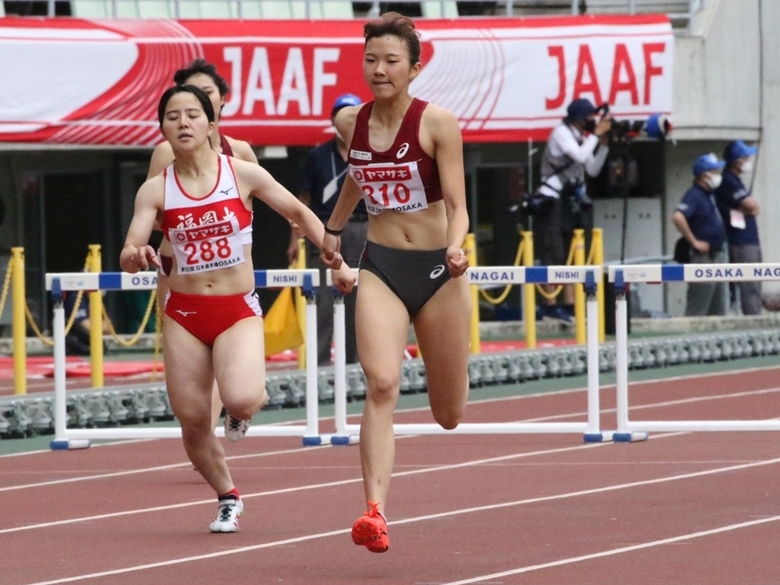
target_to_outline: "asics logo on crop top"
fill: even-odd
[[[443,273],[445,269],[445,265],[439,265],[434,268],[434,269],[430,274],[430,279],[435,279],[439,277]]]
[[[396,158],[401,159],[406,154],[410,147],[409,143],[403,143],[399,149],[396,154]]]

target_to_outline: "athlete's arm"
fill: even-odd
[[[351,177],[347,175],[343,184],[339,197],[327,223],[328,229],[337,232],[342,231],[363,195],[359,187]],[[321,258],[324,263],[333,269],[337,269],[341,266],[340,243],[340,237],[336,234],[325,232],[320,247],[322,251]]]
[[[239,191],[261,200],[285,218],[297,224],[306,236],[319,247],[324,233],[323,224],[312,211],[289,191],[279,183],[263,167],[234,159],[233,167],[240,185]]]
[[[163,180],[161,175],[145,182],[138,191],[135,199],[134,212],[127,234],[124,246],[120,254],[120,265],[123,270],[130,273],[135,273],[141,270],[148,270],[150,263],[157,267],[161,267],[160,262],[152,246],[148,245],[150,235],[157,219],[158,213],[162,206]]]
[[[162,173],[166,167],[170,165],[175,159],[172,149],[168,141],[164,141],[156,146],[153,151],[150,161],[149,169],[147,175],[147,179],[150,179]]]
[[[256,154],[248,142],[241,140],[234,139],[230,137],[225,137],[233,150],[234,158],[236,158],[250,163],[259,164]]]
[[[334,231],[341,231],[348,221],[358,203],[362,197],[362,191],[352,178],[347,174],[335,206],[327,222],[327,227]],[[350,146],[355,128],[357,115],[362,106],[350,106],[340,109],[333,121],[337,133],[342,137],[346,144]],[[321,261],[333,269],[337,269],[341,266],[340,243],[339,236],[326,233],[321,245]]]
[[[434,142],[435,154],[447,216],[447,262],[452,277],[461,276],[468,267],[468,260],[461,248],[468,232],[469,222],[466,204],[462,138],[457,118],[450,112],[441,108],[428,106],[421,122],[427,124]]]

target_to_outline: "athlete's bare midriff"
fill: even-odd
[[[447,226],[446,207],[444,201],[439,201],[430,204],[428,208],[410,213],[388,210],[378,215],[369,216],[368,240],[391,248],[404,249],[433,250],[447,247]]]

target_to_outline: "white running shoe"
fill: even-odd
[[[238,531],[238,519],[243,511],[243,503],[241,499],[226,499],[219,501],[219,506],[217,515],[215,519],[209,526],[211,533],[230,533]]]
[[[228,440],[232,442],[238,442],[243,438],[251,423],[251,419],[243,420],[238,419],[226,412],[224,419],[224,423],[225,435]]]

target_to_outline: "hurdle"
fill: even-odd
[[[473,267],[468,269],[467,276],[471,285],[543,284],[548,283],[558,284],[573,283],[583,284],[586,292],[587,340],[587,420],[583,422],[522,422],[462,423],[454,430],[446,430],[435,424],[393,424],[394,435],[510,434],[551,433],[581,433],[585,442],[599,442],[612,440],[612,431],[602,431],[600,427],[599,376],[599,345],[598,341],[599,313],[597,294],[597,285],[602,279],[601,267],[569,266],[548,266],[544,267]],[[330,438],[332,445],[347,445],[357,442],[360,425],[348,424],[346,411],[347,395],[346,389],[345,322],[345,312],[343,300],[337,295],[334,304],[334,339],[335,343],[334,370],[334,398],[335,432]]]
[[[673,282],[731,282],[765,280],[780,280],[780,264],[762,264],[680,264],[613,265],[608,268],[608,277],[615,287],[616,305],[615,309],[616,345],[615,365],[616,369],[616,397],[617,423],[613,438],[614,442],[626,442],[646,438],[648,432],[749,431],[780,431],[780,420],[698,420],[676,421],[638,421],[629,419],[628,366],[628,315],[626,293],[630,282],[659,284]]]
[[[54,403],[55,437],[50,443],[50,448],[54,450],[80,449],[89,447],[92,440],[101,439],[112,440],[181,438],[181,428],[177,426],[148,428],[132,427],[68,428],[65,358],[65,319],[63,303],[63,291],[126,290],[154,290],[157,285],[157,272],[141,272],[134,274],[119,272],[83,273],[46,273],[46,289],[50,291],[54,305],[53,316],[54,364]],[[255,270],[255,288],[282,288],[292,286],[301,287],[306,298],[306,354],[316,357],[317,349],[316,288],[319,284],[319,271],[314,269],[292,269],[288,270]],[[321,445],[327,438],[319,434],[319,410],[317,386],[317,359],[308,359],[306,366],[306,423],[299,425],[251,425],[245,435],[252,437],[301,437],[305,446]],[[217,437],[224,437],[224,429],[220,427],[215,430]]]

